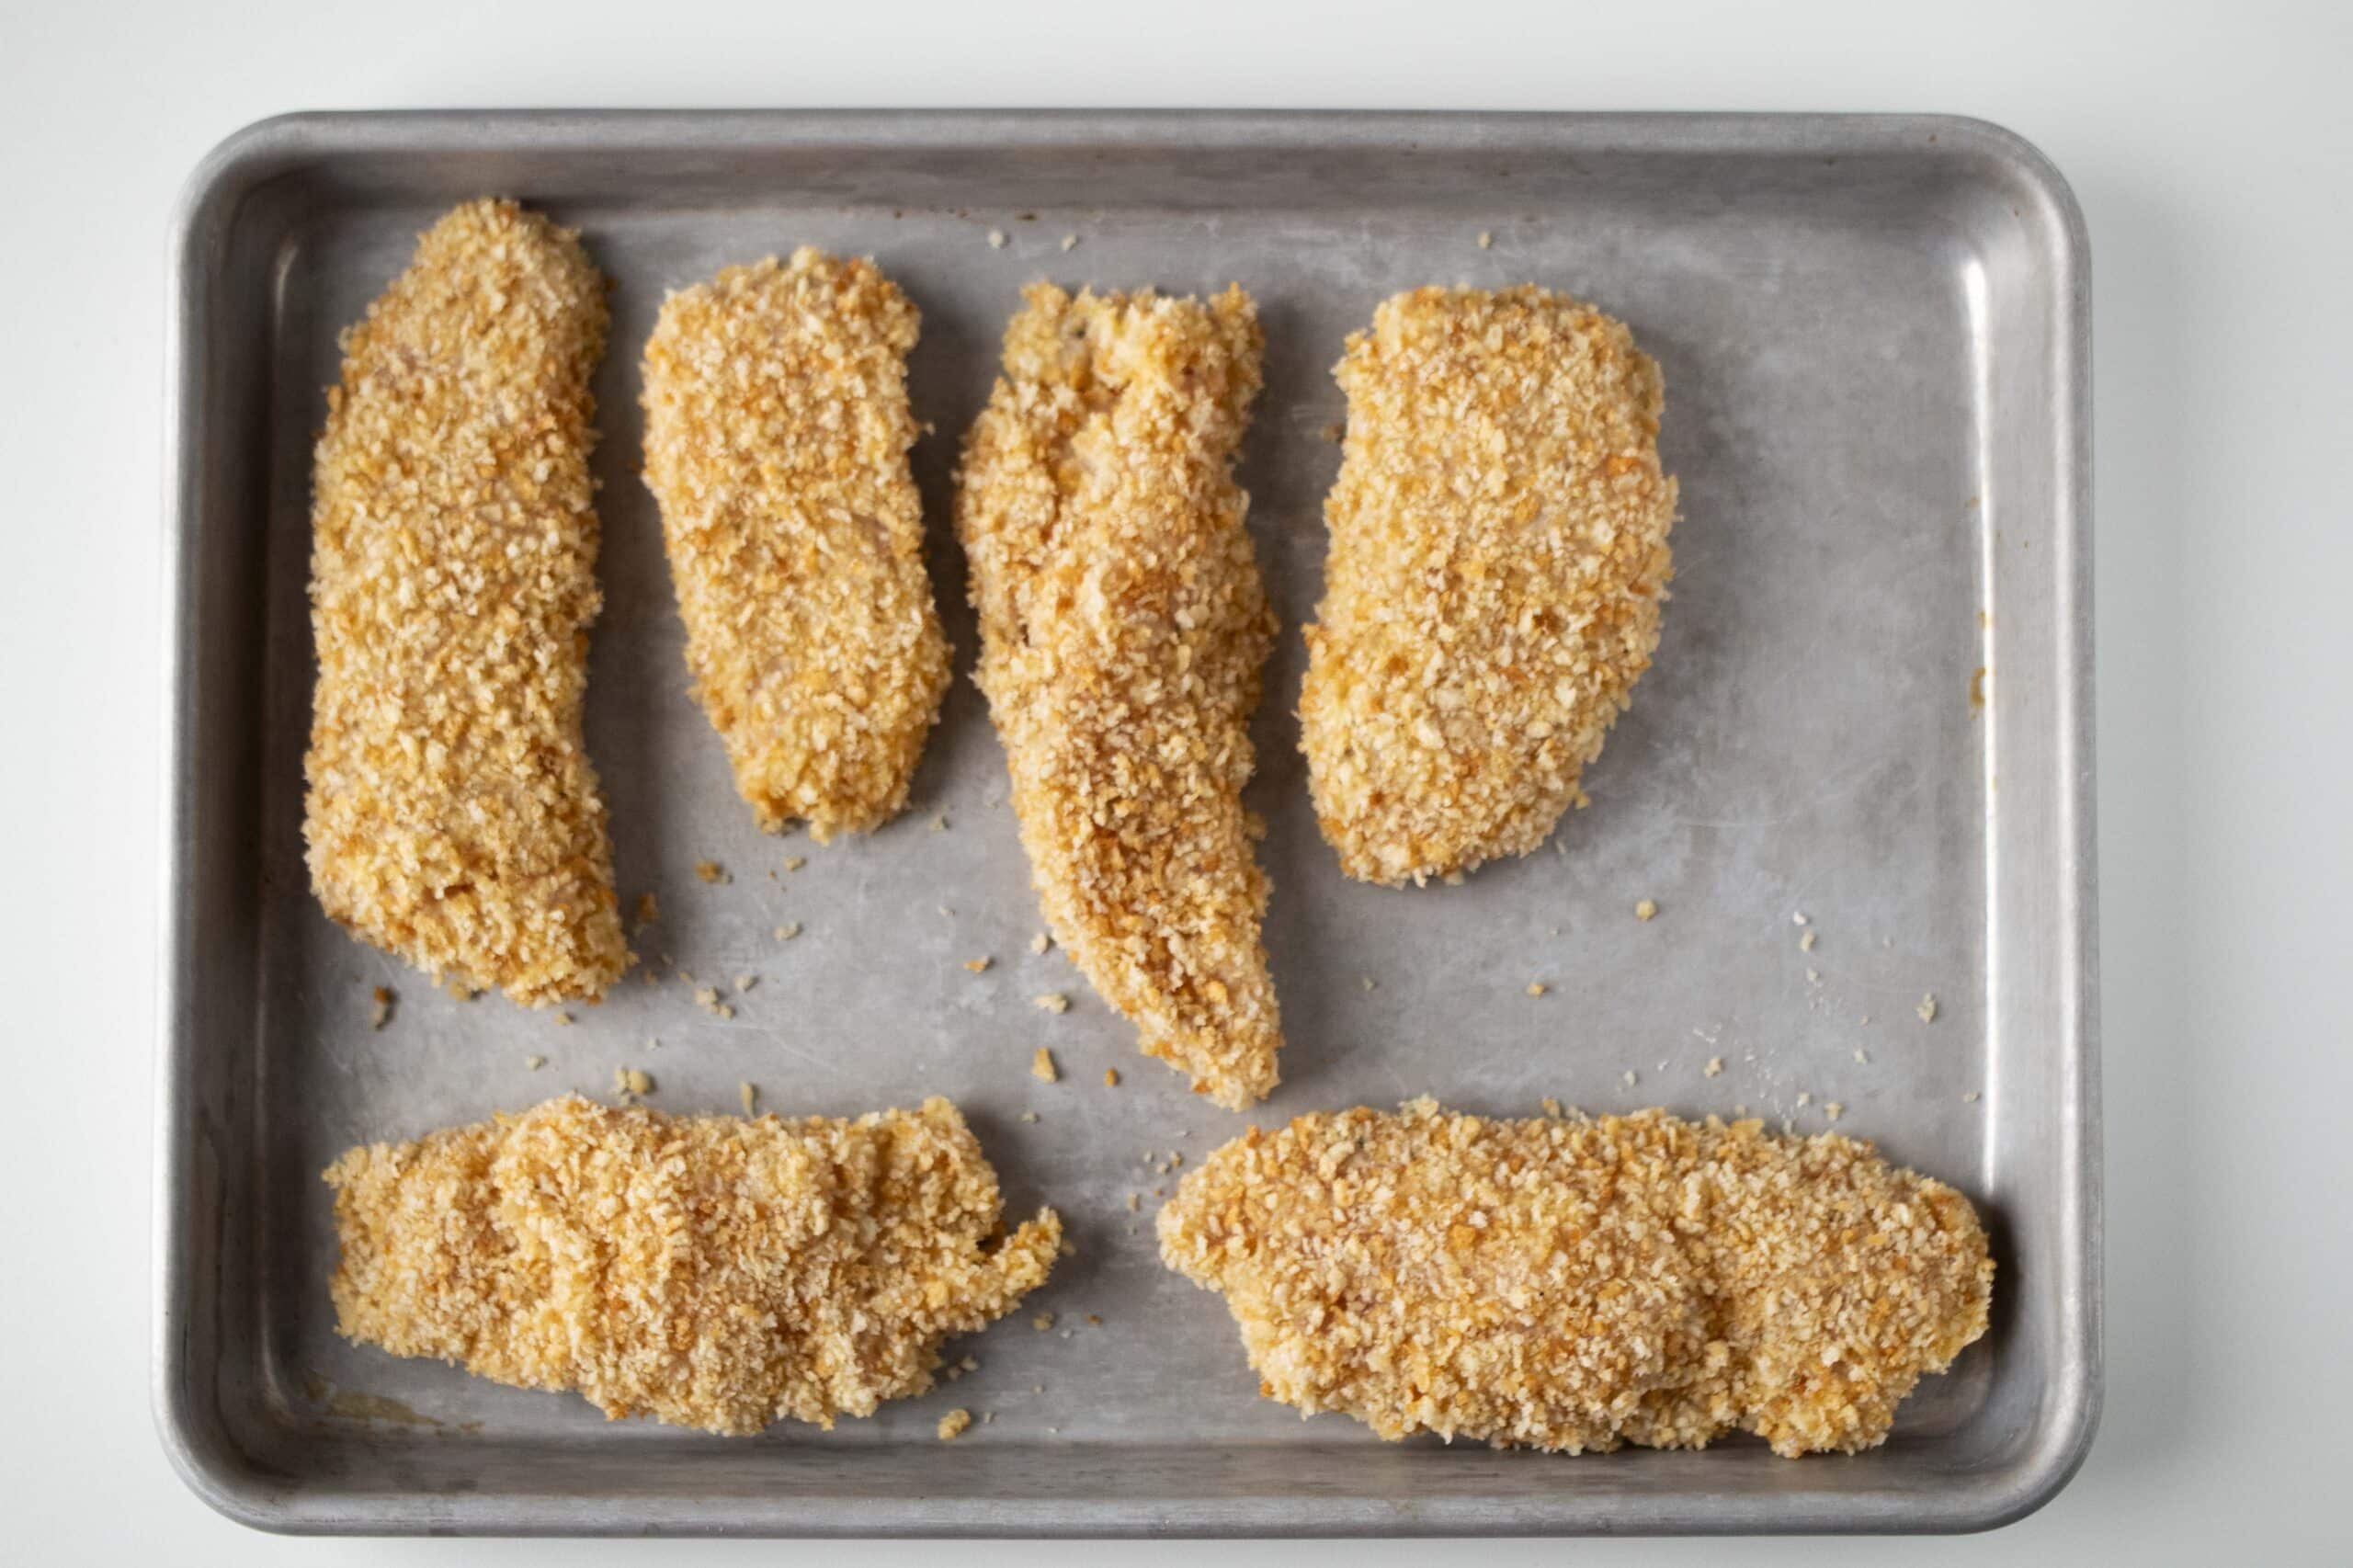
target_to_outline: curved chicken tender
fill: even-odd
[[[1262,337],[1252,301],[1235,286],[1208,302],[1139,293],[1076,296],[1040,282],[1006,330],[1003,376],[966,438],[957,513],[983,635],[978,675],[1008,756],[1013,798],[1046,916],[1096,990],[1139,1027],[1142,1051],[1184,1070],[1217,1104],[1239,1109],[1275,1085],[1279,1020],[1260,931],[1268,893],[1240,793],[1255,765],[1246,728],[1274,632],[1230,467],[1260,381]]]
[[[1890,1165],[1844,1136],[1770,1137],[1756,1121],[1687,1123],[1657,1109],[1593,1121],[1494,1120],[1446,1112],[1426,1098],[1392,1116],[1367,1109],[1303,1117],[1268,1136],[1255,1131],[1220,1148],[1181,1183],[1157,1221],[1164,1261],[1204,1287],[1224,1292],[1264,1393],[1312,1412],[1339,1409],[1393,1440],[1419,1431],[1571,1452],[1620,1446],[1700,1447],[1733,1428],[1759,1433],[1782,1456],[1875,1447],[1920,1375],[1940,1370],[1985,1331],[1994,1266],[1972,1205],[1952,1188]]]
[[[905,389],[905,358],[918,338],[918,311],[869,259],[843,262],[806,246],[790,259],[734,267],[666,300],[643,354],[646,478],[659,503],[696,694],[727,748],[739,790],[767,830],[804,819],[818,840],[877,826],[900,811],[949,680],[949,655],[922,558],[923,523],[907,455],[917,436]]]
[[[434,1133],[410,1143],[356,1146],[327,1170],[343,1252],[331,1286],[343,1335],[405,1357],[437,1357],[514,1387],[579,1391],[612,1418],[648,1413],[661,1421],[743,1436],[783,1415],[824,1426],[930,1387],[945,1337],[981,1329],[1044,1281],[1060,1248],[1061,1222],[1050,1209],[993,1244],[1002,1211],[995,1176],[957,1109],[944,1099],[850,1120],[667,1117],[643,1108],[610,1109],[573,1095],[513,1116]]]
[[[1312,792],[1323,831],[1352,878],[1390,884],[1452,872],[1539,846],[1567,806],[1585,803],[1578,783],[1656,647],[1677,487],[1661,473],[1654,443],[1664,400],[1660,374],[1623,324],[1572,299],[1529,286],[1501,291],[1424,288],[1383,301],[1370,332],[1352,335],[1336,375],[1350,402],[1343,465],[1327,502],[1326,594],[1305,634],[1311,657],[1299,708]]]
[[[315,455],[311,601],[318,665],[307,779],[305,834],[313,885],[327,915],[360,937],[434,974],[497,986],[527,1005],[599,996],[626,967],[604,808],[582,738],[588,628],[601,603],[593,574],[599,539],[587,459],[595,439],[590,379],[601,356],[608,319],[602,279],[573,235],[510,201],[479,201],[452,210],[422,237],[411,266],[344,335],[341,376]]]

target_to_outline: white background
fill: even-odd
[[[1276,5],[736,4],[731,6],[267,1],[206,8],[0,0],[0,810],[20,858],[4,902],[8,1126],[0,1135],[0,1559],[26,1563],[753,1562],[1721,1562],[1727,1548],[1702,1542],[986,1547],[273,1540],[213,1517],[167,1471],[147,1411],[149,1133],[158,792],[158,419],[166,213],[199,153],[244,122],[287,108],[416,106],[992,105],[1960,110],[2002,121],[2040,144],[2070,178],[2090,220],[2096,283],[2098,745],[2109,1197],[2107,1417],[2086,1470],[2043,1513],[1992,1538],[1741,1543],[1740,1562],[2346,1560],[2348,1240],[2353,926],[2353,22],[2325,5],[1671,6]]]

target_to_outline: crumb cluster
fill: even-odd
[[[1984,1332],[1994,1268],[1975,1211],[1958,1191],[1877,1159],[1869,1145],[1837,1135],[1773,1137],[1756,1121],[1688,1123],[1657,1110],[1586,1121],[1490,1119],[1449,1113],[1425,1098],[1392,1115],[1364,1109],[1301,1118],[1271,1134],[1256,1130],[1213,1152],[1161,1210],[1157,1229],[1165,1263],[1226,1297],[1265,1393],[1310,1412],[1339,1409],[1392,1440],[1418,1432],[1573,1452],[1620,1446],[1699,1447],[1735,1428],[1760,1434],[1779,1455],[1867,1449],[1884,1439],[1900,1399]]]
[[[1661,472],[1655,444],[1664,399],[1661,375],[1621,323],[1567,297],[1526,285],[1502,291],[1427,287],[1383,301],[1370,331],[1352,335],[1336,375],[1349,401],[1342,468],[1325,505],[1329,538],[1324,597],[1305,633],[1310,658],[1299,708],[1313,797],[1322,828],[1349,876],[1387,885],[1446,875],[1539,846],[1563,811],[1585,801],[1579,782],[1657,646],[1677,487]]]
[[[356,934],[435,976],[499,988],[529,1006],[601,996],[627,967],[604,805],[582,738],[588,628],[601,604],[593,571],[599,540],[587,459],[595,441],[591,384],[608,324],[602,278],[573,234],[509,201],[480,200],[451,210],[421,238],[412,264],[343,335],[341,375],[314,454],[311,605],[317,661],[304,824],[312,881],[328,915]]]
[[[1279,1017],[1260,931],[1268,893],[1240,793],[1255,765],[1247,728],[1274,632],[1231,468],[1259,381],[1263,338],[1251,301],[1236,287],[1205,302],[1152,293],[1071,294],[1039,282],[1006,332],[1003,375],[965,440],[957,513],[983,639],[978,675],[1008,756],[1014,801],[1048,922],[1097,992],[1139,1027],[1142,1050],[1183,1070],[1218,1104],[1237,1108],[1261,1097],[1276,1084]]]
[[[816,838],[872,828],[898,812],[949,681],[949,654],[923,561],[920,506],[907,455],[917,437],[905,390],[904,358],[918,338],[918,311],[870,260],[843,261],[804,246],[789,260],[732,267],[666,300],[644,352],[645,478],[658,500],[696,693],[725,744],[740,790],[766,829],[804,820]]]
[[[343,1335],[404,1356],[436,1357],[504,1383],[542,1390],[576,1389],[613,1418],[648,1414],[663,1421],[740,1436],[785,1416],[825,1426],[930,1387],[945,1337],[982,1328],[1044,1281],[1062,1244],[1061,1221],[1050,1209],[999,1240],[1002,1204],[995,1175],[957,1109],[944,1099],[853,1119],[666,1116],[639,1108],[611,1109],[575,1096],[406,1143],[356,1146],[327,1170],[343,1251],[331,1286]]]

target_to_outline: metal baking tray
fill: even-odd
[[[940,113],[304,114],[245,130],[204,160],[178,216],[170,357],[168,821],[157,1155],[155,1403],[166,1448],[204,1499],[248,1524],[290,1531],[1086,1535],[1915,1530],[1985,1528],[2029,1512],[2063,1485],[2090,1442],[2099,1394],[2099,1133],[2095,1050],[2086,233],[2063,180],[2025,142],[1980,121],[1913,117]],[[1289,1028],[1282,1088],[1250,1121],[1427,1093],[1484,1113],[1665,1105],[1838,1126],[1967,1189],[1989,1217],[2001,1268],[1991,1335],[1915,1395],[1881,1449],[1790,1463],[1740,1437],[1706,1451],[1567,1458],[1375,1438],[1260,1400],[1222,1304],[1156,1263],[1147,1152],[1200,1153],[1245,1124],[1186,1093],[1055,955],[1028,951],[1039,923],[995,740],[968,674],[975,640],[946,509],[957,437],[986,392],[1017,286],[1035,277],[1171,290],[1248,287],[1267,329],[1267,389],[1242,465],[1258,551],[1285,626],[1256,729],[1273,957]],[[397,271],[438,210],[481,193],[512,194],[577,227],[613,283],[612,346],[598,383],[606,607],[594,632],[588,738],[611,804],[622,897],[656,892],[664,915],[637,945],[712,981],[761,977],[725,1022],[635,977],[567,1027],[492,997],[460,1004],[329,926],[307,890],[299,827],[312,662],[305,608],[309,457],[341,329]],[[341,1149],[609,1085],[621,1062],[651,1071],[663,1108],[732,1111],[747,1078],[769,1108],[844,1114],[946,1093],[971,1114],[1017,1210],[1057,1204],[1077,1245],[1032,1308],[958,1346],[980,1369],[870,1420],[733,1441],[603,1418],[577,1397],[520,1392],[338,1341],[325,1289],[335,1245],[320,1169]],[[1318,598],[1342,337],[1404,286],[1531,279],[1574,291],[1624,317],[1665,371],[1665,460],[1683,484],[1676,579],[1658,658],[1552,848],[1447,887],[1386,892],[1347,882],[1314,831],[1295,742],[1302,622]],[[664,290],[801,242],[876,256],[925,312],[911,377],[934,571],[961,672],[902,822],[830,848],[759,835],[686,684],[654,506],[639,479],[638,354]],[[992,1417],[948,1446],[932,1430],[952,1404]],[[1065,1067],[1051,1088],[1027,1071],[1040,1042]],[[369,1028],[375,984],[398,994],[389,1027]]]

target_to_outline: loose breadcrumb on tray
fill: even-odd
[[[922,556],[924,528],[907,453],[917,437],[905,388],[905,358],[919,335],[918,311],[869,259],[843,261],[804,246],[788,261],[732,267],[666,300],[644,351],[645,476],[658,501],[695,692],[725,745],[740,792],[767,829],[801,819],[818,839],[877,826],[898,812],[949,679],[948,652]]]
[[[608,1108],[575,1096],[406,1143],[357,1146],[327,1170],[343,1251],[331,1285],[343,1335],[399,1355],[444,1358],[502,1383],[540,1390],[576,1389],[611,1417],[642,1415],[729,1435],[751,1434],[781,1416],[825,1426],[930,1387],[944,1341],[1003,1316],[1045,1279],[1062,1244],[1061,1222],[1050,1209],[997,1240],[1003,1209],[995,1176],[957,1109],[944,1099],[853,1119],[665,1116],[642,1108]]]
[[[1207,301],[1141,292],[1078,295],[1039,282],[1006,332],[1003,375],[965,440],[956,512],[983,632],[978,675],[1008,758],[1013,801],[1048,923],[1098,994],[1138,1026],[1142,1051],[1175,1065],[1218,1104],[1239,1109],[1276,1085],[1279,1016],[1260,932],[1269,885],[1256,860],[1240,793],[1255,765],[1248,727],[1275,629],[1244,520],[1247,502],[1230,472],[1259,381],[1263,338],[1251,301],[1236,287]]]
[[[1586,1121],[1490,1119],[1449,1113],[1425,1098],[1392,1115],[1364,1109],[1302,1117],[1271,1134],[1255,1129],[1211,1155],[1160,1211],[1157,1233],[1166,1265],[1226,1297],[1265,1393],[1310,1412],[1341,1410],[1392,1440],[1418,1432],[1557,1450],[1701,1447],[1733,1429],[1758,1433],[1781,1455],[1864,1449],[1884,1439],[1900,1400],[1985,1331],[1994,1267],[1975,1211],[1958,1191],[1877,1159],[1869,1145],[1835,1134],[1777,1138],[1754,1121],[1689,1123],[1655,1109]]]
[[[440,980],[450,973],[531,1006],[600,997],[627,966],[604,807],[581,733],[588,627],[601,603],[594,574],[599,537],[587,458],[596,439],[591,379],[602,355],[608,321],[604,281],[573,234],[509,201],[481,200],[452,210],[421,238],[412,264],[342,336],[342,369],[314,453],[310,600],[318,667],[306,772],[305,834],[313,885],[337,924]]]
[[[1342,468],[1324,506],[1329,537],[1324,597],[1305,633],[1310,660],[1301,697],[1302,744],[1319,823],[1349,876],[1379,883],[1419,882],[1538,847],[1567,808],[1584,802],[1580,781],[1656,648],[1677,493],[1656,456],[1662,379],[1623,324],[1568,297],[1528,285],[1498,291],[1425,287],[1379,305],[1370,330],[1352,335],[1336,375],[1349,402]]]

